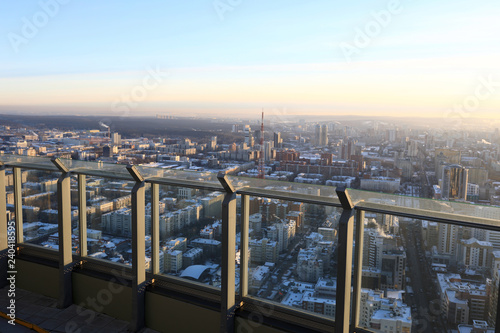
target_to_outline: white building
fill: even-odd
[[[403,332],[410,333],[412,324],[411,312],[411,308],[402,303],[402,291],[391,292],[386,299],[383,291],[367,289],[361,289],[360,306],[360,326],[368,328],[377,332],[385,332],[389,333]]]
[[[250,290],[254,290],[255,291],[259,289],[262,285],[265,279],[269,276],[270,272],[270,268],[268,266],[262,265],[264,266],[258,266],[255,268],[250,268],[249,277],[249,286]]]
[[[459,259],[466,267],[474,268],[481,267],[489,267],[491,263],[490,262],[490,257],[493,250],[493,245],[489,242],[483,241],[479,241],[473,237],[469,239],[463,239],[460,241],[462,250]]]
[[[183,254],[183,268],[185,268],[192,265],[198,264],[198,261],[202,259],[203,254],[203,250],[200,248],[192,248],[184,253]]]
[[[101,215],[101,223],[102,231],[115,236],[119,236],[132,237],[132,222],[131,209],[127,208],[124,208],[108,213]],[[146,234],[151,233],[151,216],[146,214],[145,218],[145,222]],[[110,202],[111,206],[114,203]]]
[[[259,232],[261,231],[262,219],[262,214],[258,213],[256,213],[249,216],[249,228],[253,230],[255,232]]]
[[[267,238],[259,240],[254,239],[250,239],[249,243],[249,247],[251,255],[251,261],[255,263],[262,263],[269,262],[276,263],[278,259],[278,245],[276,241],[272,241]]]
[[[467,282],[462,282],[460,274],[437,274],[438,281],[441,298],[441,308],[442,314],[446,316],[448,324],[456,325],[461,324],[467,324],[471,320],[482,320],[486,317],[488,309],[488,295],[486,289],[486,285]]]
[[[182,262],[183,264],[183,252],[179,250],[169,250],[171,251],[166,251],[164,255],[164,272],[174,272],[176,273],[180,271],[183,267]]]
[[[310,282],[315,282],[323,276],[324,270],[324,263],[319,254],[317,248],[307,248],[305,249],[300,249],[299,253],[297,257],[297,274],[300,280]]]
[[[267,229],[268,233],[267,234],[270,239],[278,243],[278,248],[279,252],[285,251],[288,247],[290,241],[295,237],[295,233],[296,229],[295,221],[289,221],[288,223],[280,222],[274,224]]]

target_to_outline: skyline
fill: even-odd
[[[465,1],[433,3],[429,1],[383,1],[346,4],[329,1],[275,1],[271,4],[263,1],[199,1],[195,4],[170,1],[150,1],[146,4],[90,1],[84,2],[47,0],[2,4],[0,40],[0,113],[79,113],[124,116],[154,113],[236,115],[263,108],[282,108],[290,114],[431,117],[463,122],[468,118],[499,119],[500,93],[500,43],[498,14],[500,7],[492,1],[483,1],[480,6]],[[25,34],[28,23],[44,17],[48,19],[37,27],[31,37]]]

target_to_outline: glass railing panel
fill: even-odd
[[[159,242],[159,268],[160,274],[173,276],[219,288],[221,284],[220,276],[221,272],[222,238],[222,203],[225,193],[175,186],[159,185],[159,192]],[[151,202],[148,198],[146,206],[146,217],[151,216]],[[151,259],[151,243],[146,244],[146,258]]]
[[[337,207],[318,205],[293,201],[287,201],[253,196],[249,196],[249,239],[248,294],[260,298],[266,299],[292,309],[299,309],[334,319],[336,306],[337,277],[337,265],[336,248],[338,244],[338,224],[341,210]],[[237,245],[241,235],[237,234]]]
[[[417,197],[396,195],[376,192],[349,189],[348,192],[351,197],[353,204],[362,208],[376,208],[386,210],[399,211],[404,213],[429,216],[438,219],[447,219],[483,224],[500,227],[500,207],[496,206],[487,206],[455,201],[435,200]]]
[[[24,243],[41,245],[49,249],[57,250],[59,242],[58,237],[58,216],[57,193],[57,183],[60,176],[60,172],[53,172],[37,170],[31,170],[21,169],[23,230],[23,239]],[[14,211],[14,200],[13,187],[7,186],[8,209]],[[9,174],[8,178],[13,175]]]
[[[81,250],[79,239],[79,225],[80,227],[79,219],[79,215],[78,202],[79,198],[78,193],[78,176],[74,174],[70,175],[71,211],[71,222],[72,252],[75,254],[80,254]]]
[[[4,154],[0,154],[0,161],[6,164],[11,165],[18,165],[20,166],[25,165],[26,168],[33,167],[41,167],[48,170],[55,171],[59,171],[56,167],[52,162],[50,158],[42,157],[36,157],[20,155]]]
[[[119,264],[132,265],[132,229],[131,190],[135,183],[132,181],[86,176],[87,234],[87,249],[88,257],[109,261]],[[150,220],[146,220],[146,228],[151,225]]]
[[[61,158],[62,163],[71,171],[77,172],[90,173],[98,177],[121,177],[119,178],[134,180],[130,174],[127,170],[127,164],[119,164],[99,162],[89,161],[76,160],[72,159]]]
[[[361,295],[359,317],[359,327],[379,330],[386,326],[398,327],[401,332],[449,332],[468,327],[472,329],[474,324],[478,327],[495,329],[500,261],[500,232],[443,223],[433,222],[389,215],[365,212]]]
[[[328,186],[304,183],[284,181],[272,180],[238,176],[233,176],[229,175],[228,178],[233,186],[238,190],[242,191],[249,190],[255,190],[262,193],[268,192],[288,197],[292,200],[294,199],[326,202],[338,205],[340,205],[334,186]]]
[[[217,177],[217,173],[192,170],[179,170],[169,165],[159,164],[154,166],[148,165],[141,165],[135,166],[142,176],[148,179],[155,178],[167,180],[175,180],[180,182],[185,181],[202,186],[205,184],[216,188],[223,189]]]

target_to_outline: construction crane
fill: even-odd
[[[266,178],[265,177],[264,160],[264,111],[262,110],[261,130],[260,141],[260,146],[261,152],[259,160],[258,170],[258,174],[257,178],[262,179]]]

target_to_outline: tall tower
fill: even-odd
[[[318,125],[315,125],[315,129],[314,144],[317,145],[321,145],[322,132],[322,128],[320,124],[316,124]]]
[[[215,151],[215,150],[217,146],[217,136],[212,136],[210,142],[210,147],[209,147],[211,151]]]
[[[277,148],[281,148],[282,143],[281,134],[280,132],[274,132],[274,147]]]
[[[320,145],[323,146],[327,146],[328,144],[328,126],[325,124],[324,123],[321,127],[320,138]]]
[[[251,129],[250,125],[245,125],[244,129],[245,141],[245,142],[249,147],[253,146],[252,142],[253,140],[252,136]]]
[[[262,111],[261,129],[260,142],[260,146],[261,152],[259,160],[258,174],[258,178],[263,179],[265,178],[264,163],[264,111]]]

